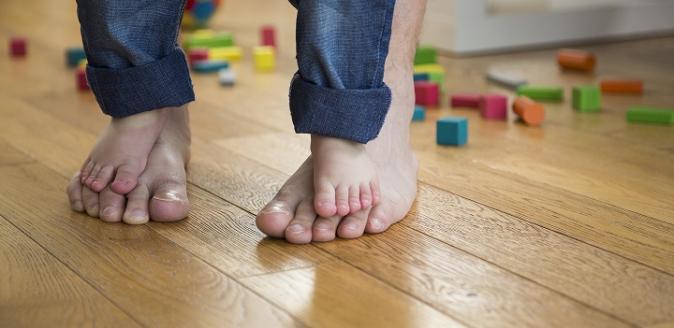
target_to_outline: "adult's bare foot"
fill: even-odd
[[[138,178],[145,168],[149,154],[158,138],[165,124],[167,115],[171,110],[179,110],[175,108],[164,108],[137,114],[123,118],[113,118],[102,134],[88,157],[83,164],[80,171],[80,182],[95,192],[100,192],[109,185],[111,190],[119,194],[125,194],[129,192],[136,186]]]
[[[409,145],[409,126],[414,106],[414,92],[412,74],[416,40],[425,8],[425,1],[413,0],[398,0],[395,7],[389,53],[387,58],[384,78],[386,83],[392,90],[392,103],[384,125],[377,139],[373,140],[364,147],[366,157],[377,173],[379,184],[378,202],[370,208],[366,207],[344,216],[332,215],[333,211],[325,211],[326,216],[322,217],[316,211],[323,212],[314,196],[321,193],[317,190],[314,194],[315,164],[327,160],[334,160],[320,152],[312,150],[312,155],[285,184],[278,193],[257,216],[256,222],[259,229],[270,236],[285,239],[292,243],[307,243],[313,241],[330,241],[337,237],[346,238],[357,238],[366,233],[380,233],[387,230],[393,224],[403,219],[409,211],[416,197],[418,162]],[[315,202],[316,210],[310,205]]]
[[[166,123],[149,155],[145,169],[138,178],[138,183],[126,196],[115,193],[109,185],[99,192],[95,192],[87,186],[82,184],[78,173],[74,176],[69,185],[67,191],[72,210],[86,213],[93,217],[98,217],[105,222],[118,222],[122,221],[129,224],[141,224],[150,220],[166,222],[179,220],[185,218],[189,210],[189,203],[186,190],[186,166],[189,160],[190,146],[190,133],[188,119],[188,113],[185,107],[167,112]]]

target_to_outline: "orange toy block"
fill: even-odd
[[[545,118],[545,111],[543,105],[534,101],[526,96],[520,96],[514,101],[513,106],[513,110],[524,123],[531,126],[538,126],[542,124]]]
[[[639,80],[604,80],[600,82],[601,91],[607,93],[635,94],[643,94],[643,81]]]
[[[571,70],[575,70],[589,72],[594,70],[596,65],[596,57],[592,53],[580,50],[568,49],[563,49],[558,52],[557,59],[559,66],[564,69]]]

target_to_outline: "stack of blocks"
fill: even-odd
[[[599,112],[601,109],[601,92],[599,88],[595,86],[579,86],[573,88],[573,93],[572,98],[573,108],[578,111],[583,112]]]
[[[480,104],[479,106],[482,117],[489,120],[507,120],[508,105],[508,101],[507,97],[501,95],[495,94],[491,94],[489,95],[485,95],[480,98]]]
[[[27,40],[24,38],[15,37],[10,39],[9,44],[10,57],[14,58],[18,58],[25,57],[27,54]]]
[[[446,117],[437,121],[437,128],[436,132],[437,144],[442,145],[461,146],[466,144],[468,139],[468,119],[461,117]]]

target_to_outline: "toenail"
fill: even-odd
[[[302,225],[298,224],[293,224],[287,228],[288,231],[292,233],[300,233],[305,231],[305,229]]]
[[[134,210],[133,212],[132,210],[130,217],[135,220],[141,220],[146,218],[146,215],[144,211],[142,210]]]
[[[382,229],[384,227],[383,223],[380,219],[374,218],[370,220],[373,229],[378,230]]]
[[[181,201],[181,198],[178,197],[178,193],[174,191],[169,191],[171,192],[166,192],[161,195],[162,196],[155,195],[154,194],[153,199],[170,202]]]
[[[270,206],[269,206],[262,211],[262,213],[273,213],[290,214],[290,211],[282,204],[277,203]]]
[[[102,214],[102,215],[107,217],[112,216],[116,213],[115,212],[116,208],[110,206],[103,209]]]
[[[316,225],[316,229],[322,231],[327,231],[331,229],[332,228],[328,225],[324,224],[318,224],[320,225]]]
[[[355,224],[347,224],[345,227],[345,229],[352,231],[356,231],[358,228],[359,227]]]

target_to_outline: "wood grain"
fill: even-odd
[[[222,325],[234,326],[295,325],[293,319],[284,312],[271,305],[230,278],[145,226],[131,227],[118,224],[105,224],[80,214],[69,213],[61,192],[67,180],[39,164],[0,168],[5,183],[0,186],[0,214],[46,248],[84,279],[93,284],[118,306],[138,320],[143,325],[211,326]]]
[[[114,326],[139,327],[138,323],[32,240],[25,235],[0,215],[0,287],[0,322],[17,327],[55,326],[70,327],[96,322],[100,326],[110,327]]]

